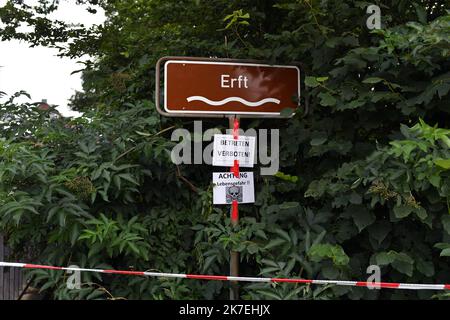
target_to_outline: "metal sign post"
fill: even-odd
[[[230,251],[230,276],[239,276],[239,253],[234,251]],[[238,208],[238,204],[236,200],[234,200],[230,208],[230,214],[231,224],[233,228],[238,226],[239,222]],[[237,116],[229,116],[229,129],[233,130],[233,135],[236,139],[238,133],[239,125],[239,120]],[[232,280],[230,288],[230,300],[239,300],[239,289],[238,282]],[[233,171],[233,169],[235,174],[239,175],[239,163],[235,163],[237,166],[237,168],[234,167],[230,170]]]

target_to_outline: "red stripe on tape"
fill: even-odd
[[[370,285],[375,286],[377,286],[378,285],[383,288],[398,288],[400,285],[400,283],[391,283],[381,282],[379,283],[375,282]]]
[[[450,290],[450,284],[446,284],[445,286],[444,284],[444,288],[448,290]]]
[[[273,278],[272,277],[271,282],[280,282],[297,283],[312,283],[313,281],[314,280],[301,279],[297,279],[279,278]]]
[[[191,279],[195,279],[210,280],[214,280],[227,281],[229,277],[225,276],[205,275],[196,275],[188,274],[187,273],[186,278]]]
[[[362,287],[363,286],[367,286],[368,282],[362,281],[358,281],[357,283],[356,281],[356,286]],[[371,284],[372,286],[376,286],[372,283]]]
[[[145,273],[144,272],[136,271],[128,271],[110,270],[103,270],[104,273],[116,274],[133,275],[143,275],[144,277]]]
[[[400,283],[395,283],[377,282],[363,282],[361,281],[356,283],[356,286],[372,287],[389,288],[398,288],[400,285]]]
[[[26,264],[25,263],[24,268],[41,269],[59,270],[63,270],[63,268],[61,267],[50,266],[42,265],[30,264]]]

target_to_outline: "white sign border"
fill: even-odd
[[[164,109],[167,113],[172,114],[183,114],[187,113],[196,114],[219,114],[240,115],[238,114],[247,115],[280,115],[280,112],[257,112],[235,111],[196,111],[190,110],[186,111],[182,110],[172,110],[168,109],[167,102],[167,73],[168,69],[167,66],[172,63],[177,64],[175,63],[196,64],[237,65],[248,66],[270,67],[277,68],[288,68],[297,70],[298,78],[298,97],[302,96],[301,95],[300,74],[300,70],[298,66],[280,65],[272,65],[266,64],[246,63],[223,62],[215,61],[203,61],[181,60],[168,60],[164,65]],[[291,114],[294,115],[295,113]]]

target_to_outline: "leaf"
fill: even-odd
[[[89,149],[88,147],[84,141],[80,141],[78,145],[79,145],[80,149],[82,150],[84,154],[89,154],[90,152],[89,153]]]
[[[103,291],[99,290],[95,290],[89,294],[86,298],[86,300],[92,300],[100,297],[106,294]]]
[[[26,205],[20,208],[31,212],[35,214],[39,214],[39,213],[35,208],[31,206]]]
[[[332,106],[336,105],[337,100],[329,93],[327,92],[321,92],[318,96],[320,99],[320,104],[323,106]]]
[[[318,86],[319,84],[319,83],[316,79],[316,78],[311,76],[307,76],[305,79],[305,85],[309,87],[314,88]]]
[[[101,196],[104,201],[109,202],[108,195],[106,190],[99,190],[98,192]]]
[[[80,232],[79,231],[79,225],[76,223],[72,226],[71,231],[71,236],[70,240],[72,247],[76,243],[77,239],[79,239]]]
[[[435,270],[434,265],[432,261],[426,261],[423,259],[419,257],[420,258],[416,258],[416,264],[417,270],[423,274],[428,277],[430,277],[434,276],[435,272]]]
[[[77,73],[82,72],[86,70],[84,67],[83,69],[79,69],[71,72],[70,75],[72,75]]]
[[[43,292],[48,289],[55,285],[52,281],[48,281],[42,285],[39,289],[40,294],[42,292]]]
[[[419,218],[419,219],[424,220],[428,217],[427,211],[422,207],[417,207],[419,208],[414,208],[414,211]]]
[[[276,238],[276,239],[270,241],[264,248],[265,249],[269,249],[280,245],[286,242],[285,240],[280,238]]]
[[[356,99],[358,100],[353,100],[349,103],[340,108],[344,110],[347,109],[355,109],[360,107],[366,104],[366,101],[363,99]]]
[[[278,264],[275,262],[271,260],[267,259],[261,259],[261,263],[274,267],[279,268]]]
[[[440,186],[441,181],[441,177],[439,175],[435,174],[434,174],[430,176],[429,175],[428,180],[434,187],[439,188]]]
[[[127,242],[128,247],[134,252],[139,255],[140,255],[140,251],[139,250],[133,242]]]
[[[450,243],[438,243],[433,246],[435,247],[442,250],[445,249],[450,248]]]
[[[115,175],[114,174],[113,179],[114,184],[119,191],[121,188],[121,180],[119,175]]]
[[[274,176],[283,180],[288,181],[293,183],[297,183],[299,179],[299,177],[297,176],[293,176],[288,174],[284,174],[283,172],[278,171]]]
[[[402,205],[398,206],[394,206],[393,210],[395,217],[400,219],[404,218],[408,216],[413,212],[414,208],[410,206],[406,205]]]
[[[88,254],[88,258],[94,257],[97,254],[102,250],[102,247],[100,243],[94,243],[90,248]]]
[[[327,137],[322,137],[320,138],[315,138],[310,141],[310,144],[313,146],[317,146],[321,145],[327,141]]]
[[[319,262],[324,259],[328,258],[332,259],[333,263],[338,266],[344,266],[348,264],[350,260],[348,256],[345,253],[341,246],[337,245],[325,244],[316,244],[311,247],[308,253],[312,261]]]
[[[274,267],[270,267],[264,268],[260,270],[260,275],[273,274],[275,271],[275,273],[279,271],[280,269],[280,267],[278,266]]]
[[[204,272],[208,270],[210,266],[217,258],[217,256],[215,255],[211,256],[208,256],[205,260],[204,265],[202,269],[202,272]]]
[[[267,240],[268,238],[266,234],[263,230],[260,229],[256,231],[255,234],[261,238]]]
[[[290,300],[294,298],[295,297],[300,294],[303,289],[301,286],[291,291],[285,296],[284,295],[283,300]]]
[[[440,254],[441,257],[450,257],[450,248],[445,248],[447,249],[442,250]]]
[[[139,184],[130,174],[126,174],[122,173],[123,174],[118,174],[119,177],[128,181],[134,184],[139,186]]]
[[[420,23],[425,24],[427,23],[427,13],[425,9],[421,5],[417,3],[413,3],[414,7],[415,7],[418,19]]]
[[[330,78],[328,77],[318,77],[315,79],[319,82],[324,82]]]
[[[319,244],[324,238],[327,232],[325,231],[327,230],[325,230],[321,232],[314,240],[312,244],[313,245]],[[308,231],[307,236],[309,236],[309,232]]]
[[[391,251],[385,252],[378,253],[375,257],[376,264],[383,266],[390,264],[394,269],[409,276],[412,276],[413,270],[413,266],[414,260],[410,256],[405,253],[401,252],[399,253],[395,251]]]
[[[142,136],[148,137],[153,136],[153,134],[139,131],[135,131],[136,133]]]
[[[230,15],[226,15],[223,19],[223,21],[226,21],[230,19],[235,15],[233,14],[228,14]]]
[[[450,168],[450,159],[435,159],[434,162],[437,166],[445,170],[449,170]]]
[[[349,201],[351,202],[349,203],[356,204],[360,204],[362,203],[362,199],[361,195],[355,192],[353,192],[350,196]]]
[[[364,83],[369,84],[373,84],[378,83],[384,81],[384,79],[377,77],[369,77],[362,81]]]
[[[259,250],[259,246],[257,244],[253,243],[252,243],[248,245],[247,248],[248,253],[254,255],[252,254],[256,254]]]
[[[334,279],[338,278],[339,274],[339,270],[336,267],[332,266],[324,266],[326,267],[322,268],[322,271],[321,271],[323,275],[326,279]]]
[[[403,135],[404,137],[405,135],[405,138],[409,139],[411,135],[410,132],[410,128],[407,126],[403,124],[400,124],[400,130]]]
[[[282,300],[282,298],[276,294],[272,292],[265,290],[258,290],[257,292],[263,295],[264,296],[274,300]]]
[[[275,230],[275,234],[276,233],[279,235],[288,242],[291,242],[291,239],[289,235],[286,231],[280,229],[276,229],[278,230]]]
[[[395,259],[391,264],[396,270],[411,277],[413,273],[413,266],[414,260],[406,254],[404,253],[400,253],[396,254]]]
[[[376,219],[375,215],[369,210],[364,207],[353,207],[352,217],[354,222],[357,227],[359,232],[360,232],[364,229],[372,224]]]
[[[446,232],[450,235],[450,214],[445,214],[447,215],[443,215],[441,220],[442,222],[443,227]]]
[[[300,206],[301,205],[297,202],[283,202],[279,207],[279,208],[284,210],[296,208]]]
[[[395,259],[395,257],[391,254],[387,252],[383,252],[376,254],[375,259],[377,265],[383,266],[391,264]]]
[[[368,229],[370,237],[374,239],[379,243],[377,244],[381,244],[392,229],[391,225],[389,222],[385,221],[379,221],[381,222],[377,222],[369,227]]]
[[[305,240],[305,251],[308,252],[310,250],[311,246],[311,235],[309,230],[306,231]]]

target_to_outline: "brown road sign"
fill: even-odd
[[[288,108],[297,109],[300,95],[300,69],[296,66],[273,65],[243,60],[225,60],[176,57],[172,58],[168,57],[160,60],[157,66],[157,104],[158,110],[161,114],[173,116],[183,116],[187,115],[206,116],[241,115],[248,117],[279,117],[282,110]],[[159,107],[159,73],[162,62],[164,65],[164,77],[163,106]]]

